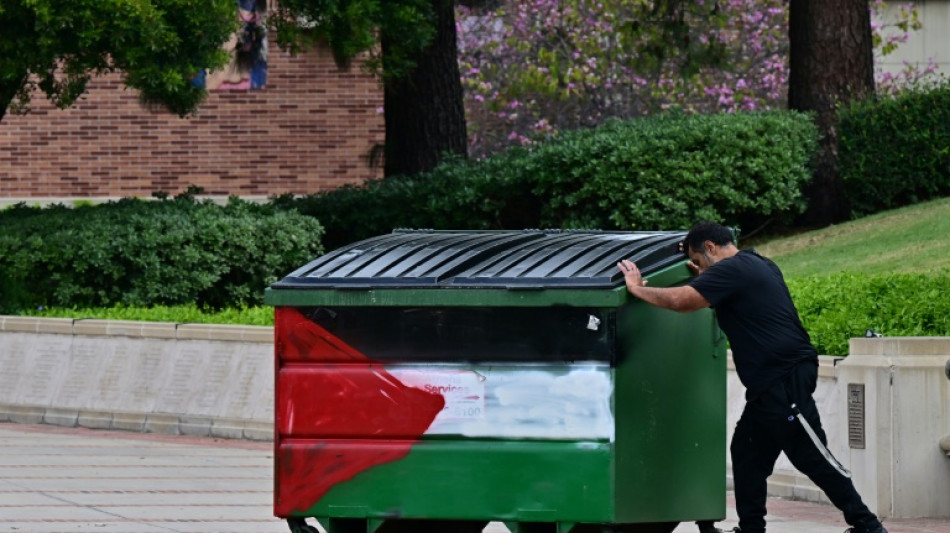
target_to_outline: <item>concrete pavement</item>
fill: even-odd
[[[35,533],[70,532],[173,533],[288,533],[285,522],[272,517],[272,447],[270,443],[180,436],[0,423],[0,532]],[[837,510],[831,506],[770,498],[770,533],[841,532],[847,527]],[[950,519],[887,520],[886,525],[891,533],[950,533]],[[727,518],[719,527],[730,528],[737,525],[731,493],[727,497]],[[503,533],[507,531],[501,523],[491,523],[485,533]],[[683,523],[675,531],[679,533],[696,532],[695,525]]]

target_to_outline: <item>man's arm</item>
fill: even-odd
[[[655,306],[680,312],[690,312],[709,307],[709,303],[700,293],[690,286],[663,288],[646,287],[647,281],[643,279],[638,269],[634,263],[628,260],[624,260],[618,263],[618,268],[623,272],[628,291],[634,296],[650,304]]]

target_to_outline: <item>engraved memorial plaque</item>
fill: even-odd
[[[123,406],[126,397],[125,390],[127,383],[127,378],[131,373],[131,365],[136,348],[141,343],[134,339],[115,339],[115,351],[105,352],[100,366],[94,393],[90,406],[94,408],[108,409],[113,406]]]
[[[202,357],[206,360],[205,369],[199,386],[192,401],[191,405],[195,413],[206,415],[218,415],[223,407],[224,393],[231,384],[232,363],[231,351],[225,347],[211,343],[203,343],[197,347]]]
[[[17,387],[24,377],[24,367],[29,351],[23,336],[15,334],[6,334],[0,338],[0,403],[15,403],[17,398]]]
[[[205,414],[190,411],[192,398],[196,390],[197,385],[204,381],[206,358],[202,356],[201,352],[187,345],[178,347],[176,351],[168,354],[168,362],[171,368],[154,408],[161,412],[176,413]]]
[[[853,449],[865,449],[865,384],[860,384],[848,383],[848,433],[849,447]]]
[[[127,395],[125,409],[134,412],[152,412],[155,408],[156,399],[165,389],[167,377],[170,373],[171,363],[171,357],[167,356],[165,350],[166,344],[146,340],[133,358],[129,391]]]
[[[227,392],[226,409],[222,412],[223,416],[235,418],[252,418],[257,399],[255,393],[256,377],[260,374],[261,362],[254,358],[253,351],[242,345],[236,350],[236,354],[231,363],[233,367],[232,372],[232,382]]]
[[[42,339],[28,345],[28,350],[20,355],[27,360],[22,368],[23,376],[18,389],[17,402],[29,405],[55,405],[59,407],[73,407],[73,404],[57,402],[55,397],[68,375],[68,368],[71,355],[71,338],[66,336],[50,336],[50,339]]]
[[[69,355],[65,377],[54,398],[54,404],[63,407],[86,408],[91,407],[97,392],[96,388],[100,369],[100,365],[105,356],[115,351],[114,344],[107,339],[77,338]]]

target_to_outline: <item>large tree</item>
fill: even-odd
[[[194,110],[206,94],[204,89],[191,80],[202,68],[222,66],[228,59],[221,46],[237,27],[235,0],[1,0],[0,6],[0,121],[11,106],[26,106],[37,88],[60,107],[67,107],[85,92],[87,83],[92,77],[106,72],[121,71],[125,85],[139,90],[144,102],[162,104],[176,113],[186,114]]]
[[[447,154],[465,155],[467,143],[462,88],[458,68],[454,0],[282,0],[271,19],[278,31],[279,44],[293,51],[319,43],[328,44],[340,66],[348,66],[353,59],[359,58],[382,79],[384,91],[385,149],[385,176],[410,175],[431,169]]]
[[[837,152],[836,105],[874,93],[873,47],[869,6],[867,0],[790,0],[789,38],[790,42],[789,107],[796,110],[814,112],[820,130],[823,134],[813,180],[808,190],[809,206],[803,221],[809,225],[825,225],[849,219],[850,209],[841,179],[837,171]]]

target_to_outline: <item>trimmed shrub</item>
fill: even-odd
[[[825,355],[847,356],[849,351],[849,338],[863,336],[868,328],[887,336],[950,336],[950,300],[946,296],[950,291],[950,270],[932,274],[899,273],[872,275],[845,273],[830,276],[795,278],[787,282],[803,323],[819,353]]]
[[[35,208],[18,205],[0,213],[0,312],[10,312],[24,307],[51,306],[79,307],[168,305],[190,303],[217,308],[261,303],[265,286],[322,252],[320,223],[294,212],[232,199],[224,206],[182,195],[172,200],[150,201],[129,199],[93,206]]]
[[[950,194],[950,80],[944,80],[941,84],[908,90],[895,97],[858,101],[839,111],[839,169],[855,217],[916,203]]]
[[[535,153],[531,171],[538,183],[535,192],[546,200],[541,222],[562,227],[652,230],[687,228],[700,219],[741,225],[751,219],[760,219],[780,214],[798,214],[805,209],[802,187],[811,177],[810,163],[817,146],[818,132],[808,116],[792,112],[675,116],[666,116],[630,122],[614,122],[595,130],[578,132],[557,142],[540,146]]]
[[[275,206],[292,207],[321,221],[327,231],[324,242],[331,249],[400,227],[443,229],[509,229],[542,228],[628,230],[684,229],[700,218],[742,226],[785,214],[794,215],[805,209],[801,188],[810,177],[810,164],[817,145],[818,132],[807,115],[791,112],[760,113],[656,117],[630,121],[614,121],[596,129],[568,132],[528,149],[518,148],[478,161],[448,160],[429,172],[411,177],[393,177],[299,198],[287,196],[271,199]]]

